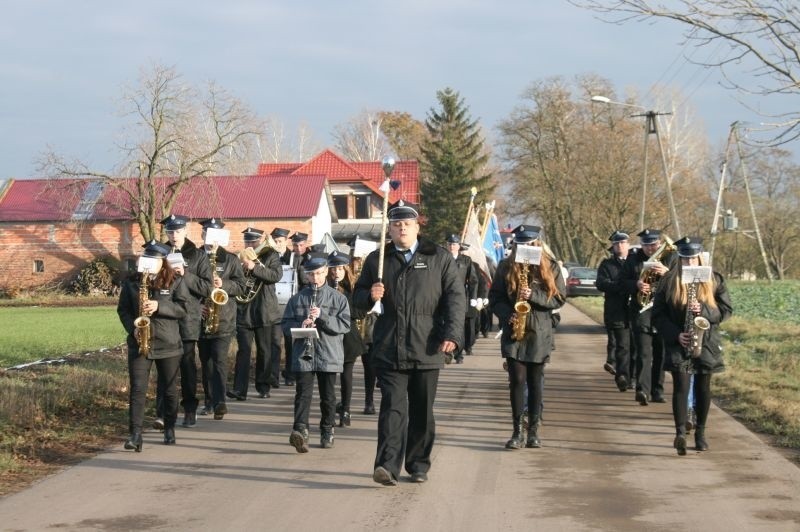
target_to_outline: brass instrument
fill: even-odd
[[[701,316],[695,316],[690,307],[697,301],[698,282],[693,282],[689,284],[687,291],[687,301],[686,314],[684,326],[684,332],[691,333],[691,342],[687,350],[691,358],[699,358],[701,354],[704,332],[710,328],[710,322],[705,318]]]
[[[309,337],[305,337],[305,341],[304,354],[300,357],[304,360],[311,360],[313,357],[313,339]],[[317,306],[317,300],[319,288],[315,283],[312,287],[312,298],[310,308]],[[311,318],[310,312],[307,319]]]
[[[250,270],[245,270],[246,283],[245,287],[247,292],[242,296],[235,296],[236,302],[244,304],[249,303],[256,297],[263,285],[263,281],[255,278],[252,274]],[[273,248],[274,241],[269,236],[269,241],[265,241],[255,249],[251,248],[244,248],[239,254],[239,258],[241,262],[248,260],[256,262],[259,266],[264,264],[258,259]]]
[[[646,284],[650,285],[650,289],[649,293],[645,293],[641,292],[637,293],[637,302],[641,308],[640,313],[644,312],[653,306],[653,298],[658,286],[661,276],[655,273],[650,267],[642,270],[639,280]],[[648,259],[647,261],[660,262],[676,250],[672,240],[668,237],[664,235],[662,244]]]
[[[148,356],[152,354],[152,347],[151,343],[152,335],[151,321],[144,309],[145,304],[149,299],[149,270],[144,270],[140,281],[138,305],[139,315],[134,321],[134,335],[139,345],[139,356]]]
[[[520,341],[524,338],[526,331],[527,318],[531,310],[531,304],[522,298],[522,291],[528,288],[528,278],[530,266],[527,260],[523,265],[518,284],[517,299],[514,305],[514,310],[515,314],[513,320],[513,324],[511,336],[512,340]]]
[[[214,288],[211,292],[206,302],[208,306],[208,312],[205,319],[204,332],[207,334],[214,334],[218,331],[220,322],[220,307],[228,303],[229,297],[227,293],[221,288]],[[218,246],[215,244],[209,258],[211,269],[214,277],[218,277],[216,273],[216,259]]]

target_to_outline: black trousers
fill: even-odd
[[[227,375],[227,357],[233,336],[222,336],[224,337],[202,338],[198,341],[199,355],[203,372],[203,382],[206,405],[214,408],[226,402],[225,398]]]
[[[430,458],[435,438],[435,423],[433,411],[439,376],[439,369],[422,370],[397,370],[381,367],[376,369],[377,381],[382,394],[378,424],[378,440],[375,467],[382,466],[398,478],[404,463],[406,471],[411,474],[419,472],[427,473],[431,465]]]
[[[471,351],[472,347],[473,347],[476,340],[476,322],[477,316],[473,317],[465,317],[465,326],[464,347],[465,351]]]
[[[196,341],[192,340],[183,342],[183,353],[180,360],[181,405],[183,408],[184,412],[195,412],[197,409],[198,401],[196,397],[197,386]],[[156,417],[164,419],[164,410],[163,406],[164,398],[164,391],[160,380],[157,385],[156,402]]]
[[[663,367],[663,343],[661,337],[657,334],[652,333],[650,328],[637,327],[636,334],[636,349],[637,353],[636,364],[636,377],[637,381],[636,390],[644,393],[649,397],[663,395],[664,374]]]
[[[374,403],[374,391],[376,384],[376,376],[374,368],[372,366],[369,350],[365,354],[361,355],[361,359],[364,371],[364,383],[365,405],[369,405]]]
[[[340,375],[340,382],[341,402],[343,410],[344,411],[349,413],[350,409],[353,387],[353,371],[355,362],[354,360],[349,362],[344,362],[343,371]]]
[[[484,336],[491,332],[493,328],[493,315],[488,308],[484,307],[480,312],[480,331]]]
[[[248,391],[252,348],[255,342],[256,354],[255,387],[259,393],[269,391],[269,384],[272,373],[272,354],[270,349],[272,341],[272,325],[262,327],[250,328],[237,327],[237,352],[234,370],[233,389],[246,397]]]
[[[283,334],[280,323],[270,326],[272,327],[270,348],[271,364],[271,373],[272,379],[270,382],[280,383],[281,357],[283,349]]]
[[[174,427],[176,422],[178,405],[176,384],[181,357],[177,356],[152,360],[138,355],[138,352],[128,353],[129,390],[129,429],[132,433],[134,430],[141,431],[143,423],[150,369],[155,361],[157,373],[157,383],[164,390],[163,399],[163,417],[166,428]]]
[[[323,432],[332,432],[335,421],[335,412],[336,398],[335,393],[336,373],[326,372],[298,372],[294,374],[295,381],[294,419],[293,430],[299,430],[307,429],[309,425],[310,410],[313,391],[314,377],[316,375],[320,398],[320,405],[321,417],[319,426]]]
[[[630,340],[631,336],[630,329],[626,327],[609,327],[606,328],[608,338],[607,347],[607,362],[614,365],[617,375],[624,375],[628,379],[630,372]]]
[[[294,381],[294,374],[292,371],[292,347],[293,341],[290,335],[284,335],[284,347],[285,359],[284,378],[290,383]]]

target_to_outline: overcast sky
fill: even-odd
[[[723,145],[731,122],[761,120],[735,100],[736,95],[720,86],[719,75],[684,63],[681,27],[674,23],[610,25],[562,0],[362,0],[162,1],[112,2],[95,0],[75,2],[29,0],[4,11],[0,25],[0,91],[0,177],[35,177],[35,159],[48,145],[69,158],[81,158],[97,170],[110,171],[120,159],[113,142],[126,122],[117,114],[123,86],[135,84],[141,68],[155,62],[175,66],[186,80],[198,86],[212,79],[251,106],[260,116],[280,118],[290,135],[304,121],[322,145],[331,145],[331,130],[365,109],[405,111],[420,119],[436,104],[435,91],[449,86],[461,93],[472,114],[491,133],[519,102],[519,94],[534,81],[549,77],[594,73],[611,80],[621,95],[631,88],[643,96],[640,103],[649,108],[648,90],[655,82],[666,83],[685,92],[685,105],[693,107],[713,144]]]

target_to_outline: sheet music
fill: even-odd
[[[688,284],[700,282],[709,282],[712,278],[712,270],[710,266],[682,266],[682,273],[681,282],[684,284]]]
[[[206,231],[206,237],[204,243],[208,245],[212,245],[216,244],[223,247],[228,246],[229,243],[230,231],[226,229],[214,228],[207,228]]]
[[[539,265],[541,260],[542,251],[542,247],[518,244],[516,248],[516,255],[515,262],[520,263],[526,263],[534,265]]]
[[[292,339],[309,338],[318,339],[319,335],[317,329],[314,327],[310,327],[306,328],[290,328]]]

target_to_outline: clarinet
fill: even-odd
[[[314,350],[313,339],[308,336],[305,340],[304,352],[301,358],[308,361],[312,359]],[[311,308],[317,306],[317,300],[319,287],[315,283],[312,287],[312,291]],[[308,319],[311,319],[310,311],[309,313]]]

